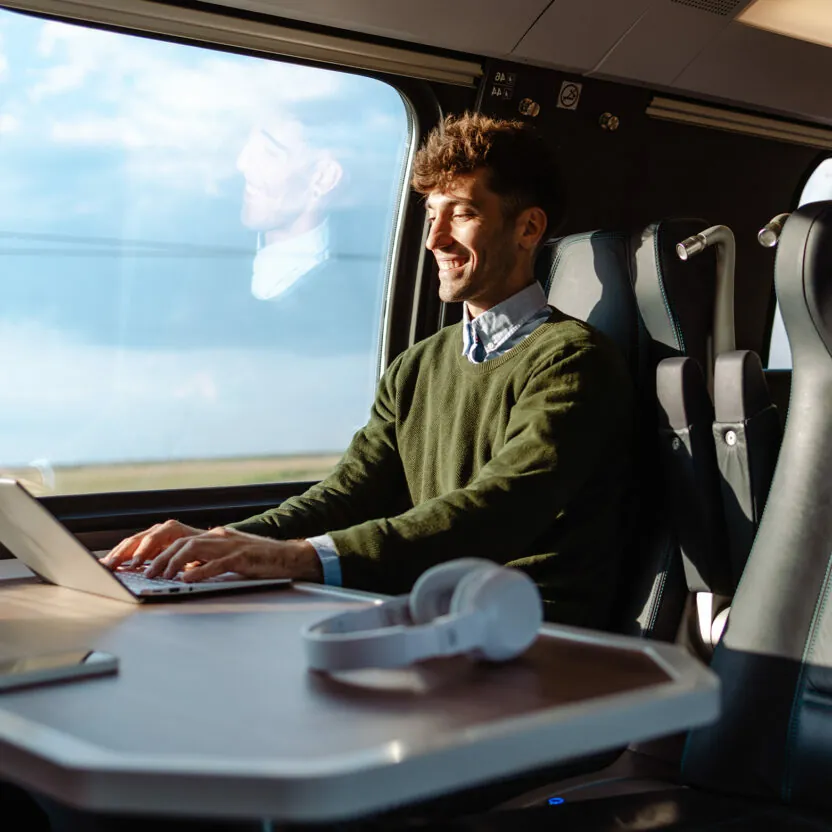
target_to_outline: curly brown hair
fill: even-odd
[[[553,154],[538,133],[528,125],[518,120],[500,120],[479,114],[467,112],[460,116],[449,115],[431,131],[415,156],[412,186],[419,193],[425,195],[437,189],[444,191],[455,177],[483,169],[488,171],[488,187],[502,199],[505,215],[509,220],[528,207],[540,207],[547,216],[547,236],[551,236],[560,221],[563,202],[563,191]]]

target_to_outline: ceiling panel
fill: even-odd
[[[674,86],[683,90],[744,104],[752,108],[759,107],[809,120],[818,120],[832,125],[832,97],[829,90],[829,79],[832,75],[832,49],[796,40],[733,22],[678,78]]]
[[[732,18],[669,0],[654,3],[637,23],[594,70],[599,76],[638,81],[643,83],[669,85],[700,52],[730,24]]]
[[[354,0],[208,0],[214,4],[386,37],[484,56],[511,58],[544,66],[552,66],[617,81],[632,82],[826,123],[832,123],[832,97],[822,79],[832,77],[832,50],[735,23],[733,19],[751,0],[556,0]]]
[[[214,4],[254,11],[287,18],[467,52],[488,55],[504,55],[510,52],[538,16],[549,5],[549,0],[512,0],[508,3],[497,0],[214,0]]]
[[[639,18],[655,0],[555,0],[514,50],[512,57],[567,69],[583,71],[592,69]]]

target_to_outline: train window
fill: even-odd
[[[832,157],[822,161],[815,169],[808,179],[801,193],[799,207],[813,202],[832,199]],[[792,365],[791,354],[785,329],[778,303],[775,313],[770,344],[768,365],[768,369],[791,369]]]
[[[403,179],[413,146],[409,106],[395,87],[373,78],[37,19],[2,10],[0,20],[0,473],[18,476],[36,493],[77,493],[315,479],[325,475],[367,416],[375,387],[383,303]]]

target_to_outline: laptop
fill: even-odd
[[[0,478],[0,543],[42,579],[56,585],[133,603],[179,599],[265,587],[289,586],[291,579],[245,580],[231,573],[203,582],[195,583],[146,577],[139,572],[113,571],[102,565],[96,555],[80,543],[55,517],[16,480]]]

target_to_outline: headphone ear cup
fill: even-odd
[[[479,614],[483,620],[483,642],[473,654],[474,657],[494,661],[502,661],[515,657],[527,649],[535,639],[543,621],[542,604],[538,588],[529,576],[517,569],[496,567],[491,563],[491,569],[470,572],[461,579],[452,600],[449,612],[453,614]]]
[[[462,558],[437,565],[426,571],[416,581],[410,595],[410,613],[414,624],[419,625],[427,624],[437,618],[450,612],[451,602],[460,581],[469,574],[486,568],[495,569],[493,562],[478,558]]]

